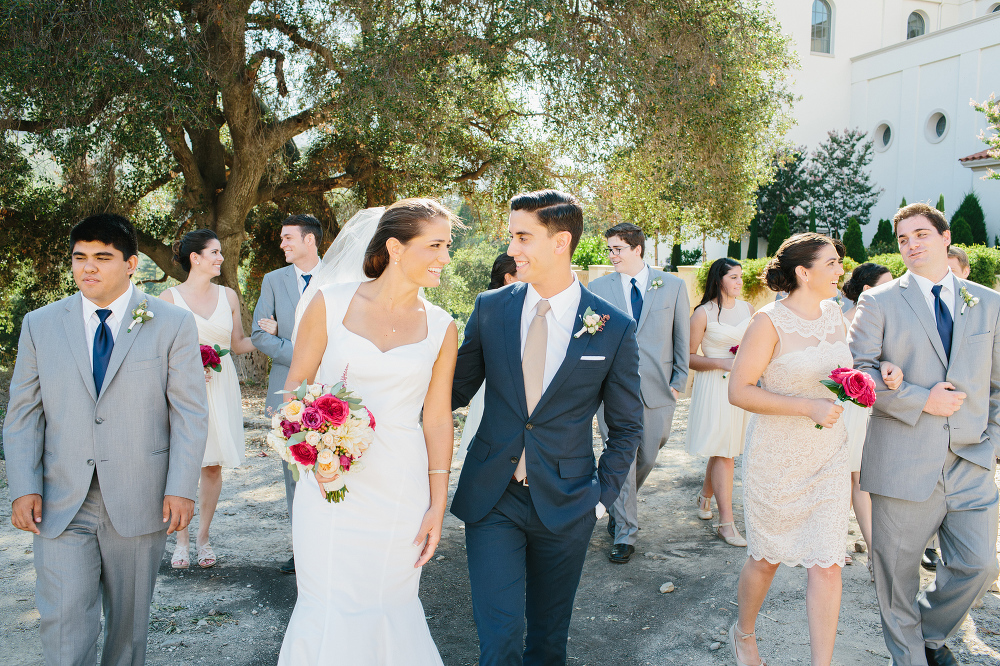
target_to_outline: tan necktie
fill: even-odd
[[[530,416],[542,396],[546,354],[547,338],[547,326],[546,315],[550,308],[549,301],[542,299],[536,306],[535,315],[532,319],[527,332],[522,359],[522,371],[524,379],[525,393],[527,409]],[[523,450],[514,473],[514,478],[518,481],[523,481],[526,477],[525,453]]]

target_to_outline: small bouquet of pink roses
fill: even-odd
[[[340,502],[347,495],[346,475],[364,469],[360,460],[374,439],[375,419],[359,398],[346,388],[346,369],[342,381],[332,386],[320,384],[307,385],[305,382],[295,391],[282,391],[292,395],[293,399],[283,404],[272,418],[272,429],[267,436],[267,443],[285,460],[296,482],[304,471],[316,471],[335,480],[322,484],[328,502]]]
[[[830,377],[820,382],[837,396],[834,404],[841,405],[849,401],[861,407],[868,408],[872,407],[876,402],[875,382],[867,373],[849,368],[836,368],[831,373]],[[816,424],[816,429],[823,429],[822,425]]]
[[[201,356],[204,368],[213,370],[220,373],[222,369],[221,362],[221,358],[228,354],[230,350],[221,348],[217,345],[210,346],[202,344],[200,346]]]

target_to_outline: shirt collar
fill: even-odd
[[[320,266],[322,262],[320,259],[315,266],[307,273],[306,271],[302,271],[296,264],[292,264],[297,279],[301,277],[306,274],[314,275],[316,271]]]
[[[649,280],[649,275],[650,273],[648,265],[644,263],[642,269],[634,276],[629,276],[625,274],[622,276],[625,283],[631,287],[631,280],[636,279],[636,285],[641,292],[645,291],[645,288]]]
[[[119,322],[124,321],[128,305],[131,299],[134,287],[131,283],[128,289],[106,308],[102,308],[91,301],[81,294],[83,311],[85,322],[94,315],[98,309],[110,309],[113,315]]]
[[[579,281],[574,274],[572,284],[561,292],[547,299],[549,303],[552,313],[557,319],[561,319],[569,308],[579,304],[579,298],[581,293]],[[529,312],[533,312],[537,304],[542,298],[535,289],[533,285],[529,283],[527,289],[525,300],[525,311]]]
[[[932,298],[932,287],[936,285],[941,285],[943,289],[949,291],[953,294],[956,293],[954,274],[949,269],[945,276],[937,282],[933,282],[929,279],[912,272],[910,273],[913,278],[921,290],[927,298]]]

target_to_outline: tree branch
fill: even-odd
[[[102,94],[95,99],[85,113],[72,116],[66,116],[35,121],[16,118],[0,118],[0,131],[9,130],[40,134],[52,129],[87,126],[91,124],[112,99],[110,95]]]
[[[452,180],[457,183],[465,182],[471,180],[478,180],[492,164],[492,160],[485,160],[475,171],[466,172],[455,177]]]
[[[164,281],[168,275],[182,282],[188,277],[181,268],[173,262],[173,250],[158,239],[142,229],[136,229],[139,252],[147,255],[165,273]]]
[[[247,16],[247,24],[256,24],[257,29],[272,28],[285,35],[295,45],[310,51],[320,56],[328,68],[337,73],[343,80],[344,72],[338,67],[333,53],[330,49],[315,41],[304,37],[296,27],[289,24],[275,16],[268,16],[257,14],[251,14]]]
[[[274,185],[261,186],[258,190],[255,205],[294,195],[320,194],[334,189],[350,187],[370,176],[370,171],[366,171],[359,174],[342,174],[332,178],[312,180],[291,181]]]
[[[277,50],[265,48],[258,51],[252,55],[248,62],[246,76],[248,82],[251,86],[256,82],[259,69],[265,58],[270,58],[274,60],[275,66],[274,72],[277,82],[279,95],[285,97],[289,94],[284,75],[283,68],[285,58],[284,54]]]
[[[207,189],[196,159],[186,141],[183,128],[178,126],[159,127],[159,132],[165,143],[179,163],[180,170],[184,174],[186,188],[192,196],[205,198],[207,194]],[[194,204],[193,200],[188,202]]]

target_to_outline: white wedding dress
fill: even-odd
[[[418,591],[421,570],[414,567],[423,547],[412,545],[430,502],[427,451],[419,419],[435,361],[452,319],[448,313],[424,300],[428,333],[424,340],[382,352],[370,341],[346,329],[342,322],[360,283],[328,285],[319,290],[326,303],[328,344],[316,377],[319,383],[336,384],[346,372],[347,387],[359,395],[376,419],[375,440],[362,459],[364,469],[346,476],[347,497],[339,503],[326,503],[312,474],[305,474],[296,487],[293,516],[293,544],[299,596],[283,641],[278,663],[282,666],[340,665],[347,666],[418,666],[443,664],[426,623]]]

